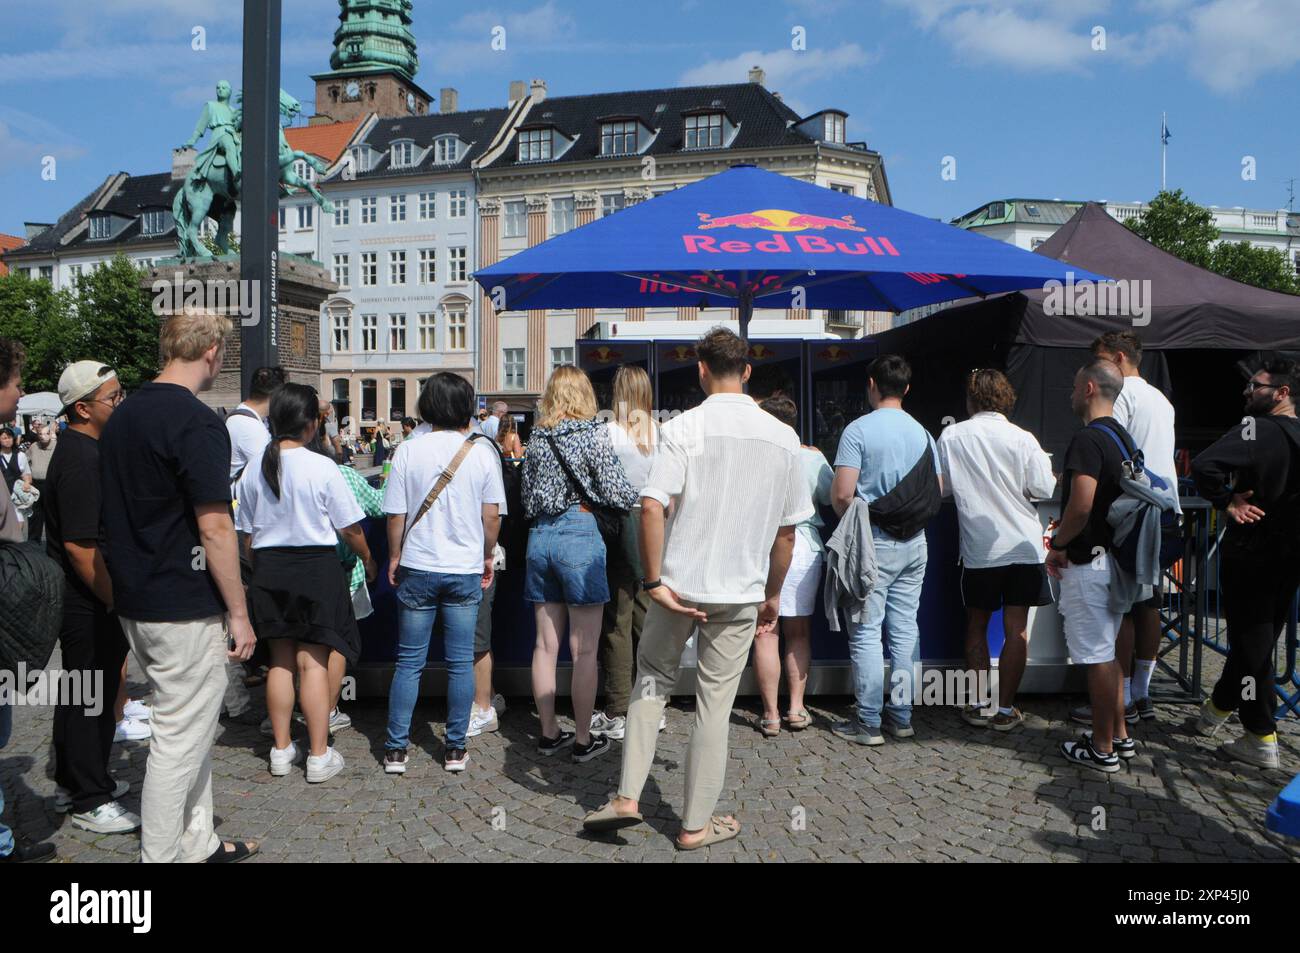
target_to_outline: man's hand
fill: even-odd
[[[1068,564],[1068,557],[1066,551],[1052,549],[1049,552],[1045,561],[1045,567],[1047,572],[1051,577],[1059,579],[1062,578],[1062,571]]]
[[[228,616],[228,632],[235,644],[234,650],[228,652],[228,657],[233,660],[246,661],[252,656],[257,640],[249,619],[245,617],[238,619]]]
[[[668,586],[662,584],[647,591],[650,599],[669,611],[691,617],[698,623],[707,622],[707,614],[697,609],[683,604],[675,593]]]
[[[398,576],[400,556],[390,558],[388,566],[388,580],[391,586],[396,587],[398,584]]]
[[[1246,491],[1235,495],[1225,509],[1235,522],[1239,524],[1248,524],[1255,523],[1261,520],[1265,514],[1263,510],[1247,500],[1253,496],[1253,491]]]
[[[766,635],[774,633],[776,630],[779,612],[779,595],[765,599],[760,608],[756,628],[756,635]]]
[[[486,591],[492,584],[494,577],[493,558],[489,554],[484,560],[481,581],[481,588]]]

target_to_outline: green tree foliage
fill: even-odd
[[[1236,243],[1223,242],[1212,249],[1209,268],[1217,273],[1244,283],[1271,290],[1293,294],[1300,294],[1300,287],[1286,254],[1278,248],[1258,248],[1245,241]]]
[[[120,253],[110,263],[83,274],[77,282],[77,309],[85,330],[84,357],[101,361],[115,368],[123,387],[129,391],[154,377],[159,369],[160,322],[152,307],[149,293],[140,286],[141,272]]]
[[[58,378],[72,355],[80,353],[84,331],[71,306],[71,296],[66,292],[56,292],[47,280],[29,278],[25,272],[13,272],[0,278],[0,336],[15,338],[23,344],[27,357],[23,380],[24,389],[30,393],[56,390]]]
[[[1131,230],[1163,250],[1200,267],[1209,268],[1212,244],[1220,237],[1211,212],[1192,201],[1179,189],[1172,192],[1162,190],[1140,215],[1126,223]]]

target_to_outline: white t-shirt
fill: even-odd
[[[234,480],[251,459],[262,452],[270,441],[271,436],[259,414],[257,420],[242,414],[230,414],[225,420],[231,443],[231,456],[230,479]],[[236,410],[245,410],[258,413],[245,403],[241,403]]]
[[[19,450],[17,453],[17,464],[20,476],[31,472],[29,460],[25,452]],[[0,451],[0,456],[2,456],[7,463],[13,451]]]
[[[400,565],[415,570],[453,574],[481,574],[485,557],[481,506],[496,502],[499,514],[506,515],[506,501],[499,455],[489,440],[478,439],[434,504],[410,531],[401,552]],[[396,450],[385,489],[383,507],[386,514],[415,516],[440,475],[462,446],[467,436],[454,430],[411,435]]]
[[[616,421],[609,421],[607,427],[613,449],[623,468],[629,482],[634,489],[640,492],[647,483],[658,452],[657,440],[649,454],[643,454],[626,429]]]
[[[330,459],[304,447],[281,451],[280,499],[273,495],[261,472],[264,450],[252,458],[236,486],[236,526],[242,531],[251,535],[253,548],[323,546],[334,546],[337,542],[336,531],[360,522],[365,515],[335,463]]]
[[[481,432],[495,440],[499,431],[500,423],[500,418],[494,414],[490,414],[487,418],[480,423],[480,428]]]
[[[1165,479],[1178,498],[1175,456],[1175,410],[1171,403],[1160,390],[1139,377],[1124,377],[1122,390],[1115,403],[1113,416],[1131,435],[1136,446],[1143,451],[1145,465],[1149,470]]]

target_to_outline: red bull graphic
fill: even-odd
[[[602,345],[589,352],[589,357],[599,364],[606,364],[618,362],[622,360],[623,356],[622,352],[616,351],[607,346]]]
[[[776,356],[775,352],[771,348],[759,343],[750,346],[749,355],[752,359],[759,361],[770,359]]]
[[[662,356],[666,359],[679,363],[695,362],[698,358],[695,348],[690,345],[676,345],[663,352]]]
[[[914,273],[908,272],[904,275],[914,281],[922,285],[938,284],[953,279],[958,279],[965,278],[966,274],[955,274],[947,275],[935,273]]]
[[[720,216],[698,212],[700,231],[722,228],[759,229],[776,234],[770,238],[756,241],[736,240],[721,240],[710,235],[686,234],[682,236],[687,252],[693,254],[741,254],[755,251],[776,254],[789,254],[793,247],[784,233],[833,230],[863,233],[858,241],[831,241],[819,235],[793,235],[794,247],[806,253],[839,253],[857,255],[899,256],[899,252],[887,237],[865,235],[866,228],[857,225],[852,215],[837,218],[779,209],[764,209]]]
[[[852,355],[843,347],[836,345],[831,346],[820,352],[816,356],[820,359],[832,363],[847,359]]]

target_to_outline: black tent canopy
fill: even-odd
[[[1018,292],[958,305],[874,337],[881,352],[905,353],[915,368],[909,407],[927,427],[937,431],[946,418],[963,419],[965,374],[976,367],[1002,367],[1019,394],[1013,420],[1035,433],[1059,466],[1066,445],[1079,424],[1068,406],[1073,373],[1088,359],[1091,342],[1104,331],[1134,330],[1144,343],[1143,377],[1169,394],[1178,413],[1179,446],[1197,450],[1241,418],[1241,379],[1235,364],[1253,352],[1300,350],[1300,298],[1243,284],[1190,264],[1146,242],[1094,203],[1087,203],[1036,252],[1120,281],[1135,292],[1125,315],[1061,313],[1063,300],[1071,297],[1072,288]],[[1070,299],[1081,304],[1081,288]]]

